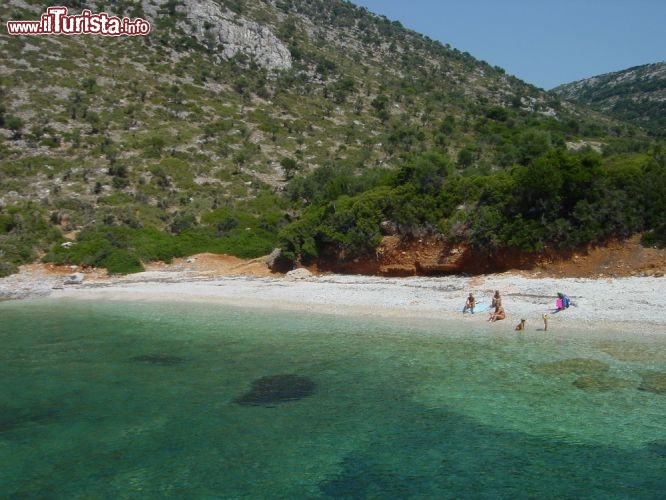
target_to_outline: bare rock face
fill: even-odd
[[[245,55],[261,67],[270,71],[288,69],[292,66],[291,55],[286,45],[280,40],[266,27],[227,11],[222,11],[219,5],[210,0],[196,0],[183,3],[187,22],[180,23],[183,29],[209,48],[219,51],[220,56],[225,59],[229,59],[239,54]]]
[[[282,250],[276,247],[266,259],[266,264],[269,269],[274,272],[279,272],[286,273],[293,269],[293,262],[289,259],[284,256]]]
[[[297,268],[287,273],[286,276],[287,279],[296,280],[302,280],[310,278],[314,275],[306,268]]]

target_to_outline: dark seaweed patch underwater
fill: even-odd
[[[244,405],[270,405],[300,400],[314,393],[316,386],[314,382],[306,377],[290,374],[280,375],[265,376],[253,381],[251,389],[235,400],[238,403]]]

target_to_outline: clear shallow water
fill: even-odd
[[[247,310],[203,304],[108,303],[44,300],[0,303],[0,497],[37,498],[666,498],[666,396],[659,385],[666,370],[666,337],[647,337],[630,340],[616,334],[561,332],[512,332],[512,325],[489,325],[479,318],[439,324]],[[300,400],[257,406],[240,405],[237,401],[258,378],[283,374],[299,375],[315,383],[315,393]]]

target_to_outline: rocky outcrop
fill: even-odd
[[[286,258],[280,248],[275,248],[266,258],[266,264],[269,269],[274,272],[286,273],[293,269],[293,263],[290,259]]]
[[[291,54],[287,46],[266,27],[227,11],[223,11],[218,4],[210,0],[196,0],[184,3],[186,20],[180,24],[184,31],[193,36],[203,44],[215,51],[224,59],[229,59],[240,54],[246,56],[260,66],[270,71],[288,69],[292,66]]]
[[[314,275],[306,268],[299,268],[288,272],[286,276],[287,279],[296,280],[302,280],[310,278]]]
[[[84,279],[84,274],[82,273],[73,273],[68,276],[64,281],[65,286],[66,285],[77,284],[82,284]]]
[[[496,250],[492,252],[477,250],[466,244],[447,242],[444,238],[435,236],[416,238],[396,236],[383,236],[374,254],[345,259],[333,249],[322,251],[316,261],[306,263],[315,266],[320,271],[350,274],[381,275],[386,277],[425,275],[436,276],[458,274],[488,274],[516,270],[560,276],[591,277],[649,276],[662,277],[666,274],[666,249],[642,247],[640,234],[623,241],[610,241],[602,245],[565,250],[549,249],[537,253],[525,252],[515,249]]]
[[[414,239],[404,239],[398,236],[385,236],[377,249],[376,256],[379,274],[389,276],[431,275],[452,274],[460,272],[464,269],[464,261],[466,257],[465,249],[448,244],[436,238]]]
[[[666,395],[666,372],[650,372],[642,374],[642,382],[639,387],[639,390],[645,391],[652,392],[656,394]]]

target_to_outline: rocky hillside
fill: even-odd
[[[551,91],[556,95],[564,99],[584,104],[603,113],[613,116],[621,120],[633,123],[660,137],[666,137],[666,62],[657,63],[633,67],[625,70],[606,74],[559,86]]]
[[[5,23],[0,28],[0,274],[14,271],[18,264],[42,257],[52,262],[106,267],[121,272],[141,269],[143,262],[209,251],[252,257],[266,254],[284,238],[278,237],[312,207],[321,207],[385,183],[417,156],[431,154],[443,158],[453,176],[486,176],[505,171],[567,144],[600,148],[612,145],[615,151],[643,151],[646,143],[639,130],[586,109],[563,101],[451,47],[443,45],[344,0],[151,0],[111,2],[71,0],[59,3],[76,15],[83,10],[150,22],[150,33],[142,36],[60,35],[9,35]],[[1,20],[39,20],[46,10],[43,1],[7,0],[0,5]],[[317,237],[316,245],[336,244],[339,234],[351,234],[343,224],[338,232]],[[436,226],[416,219],[415,225]]]

